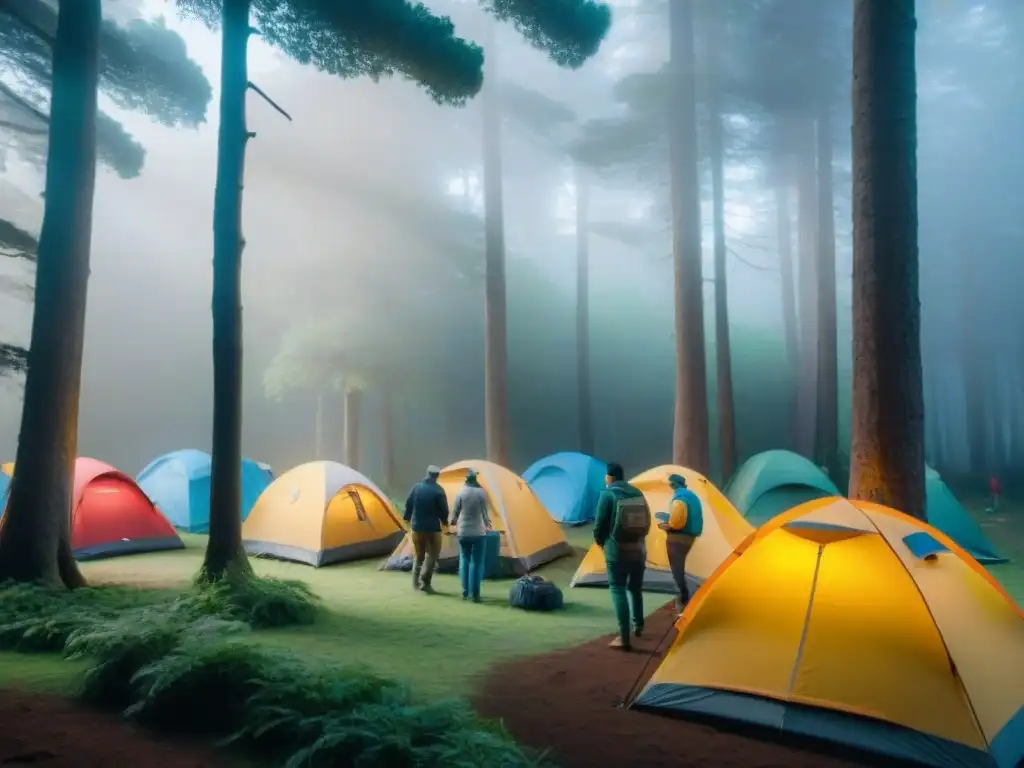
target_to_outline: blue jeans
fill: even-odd
[[[484,576],[485,562],[485,536],[460,536],[458,540],[460,549],[459,573],[461,582],[463,598],[472,597],[474,601],[479,601],[482,581]]]

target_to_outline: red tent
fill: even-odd
[[[71,515],[72,546],[76,559],[85,560],[128,554],[185,548],[183,543],[171,525],[133,479],[104,462],[89,458],[80,457],[76,460]]]

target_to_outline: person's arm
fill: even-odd
[[[489,501],[486,493],[483,492],[479,495],[481,496],[482,512],[482,517],[486,530],[492,530],[492,525],[489,513],[490,511],[489,506]]]
[[[415,500],[417,487],[415,484],[410,491],[410,492],[405,503],[403,518],[405,522],[410,522],[411,520],[415,505]]]
[[[462,510],[464,496],[464,492],[460,491],[456,496],[452,507],[451,524],[452,526],[456,526]]]
[[[614,500],[612,494],[606,491],[602,493],[599,499],[596,512],[596,517],[593,532],[594,541],[598,546],[603,548],[611,532],[612,520],[614,513]]]
[[[680,531],[685,528],[688,517],[688,507],[686,503],[679,499],[673,499],[670,505],[670,510],[669,519],[666,525],[667,530],[674,531]]]
[[[438,497],[438,515],[442,526],[447,526],[449,523],[449,508],[447,500],[447,496],[443,489],[439,489]]]

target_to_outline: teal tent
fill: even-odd
[[[926,514],[928,523],[944,533],[965,550],[980,563],[988,565],[1006,562],[1006,558],[999,555],[989,541],[979,525],[973,520],[969,513],[960,503],[938,473],[929,467],[926,471]]]
[[[759,526],[778,514],[805,502],[825,497],[843,495],[826,474],[811,461],[793,452],[785,450],[769,450],[756,455],[747,460],[734,475],[725,489],[725,495],[753,526]]]

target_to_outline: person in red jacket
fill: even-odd
[[[1002,490],[1000,480],[993,474],[989,479],[989,488],[991,500],[991,505],[986,511],[990,513],[995,513],[998,509]]]

